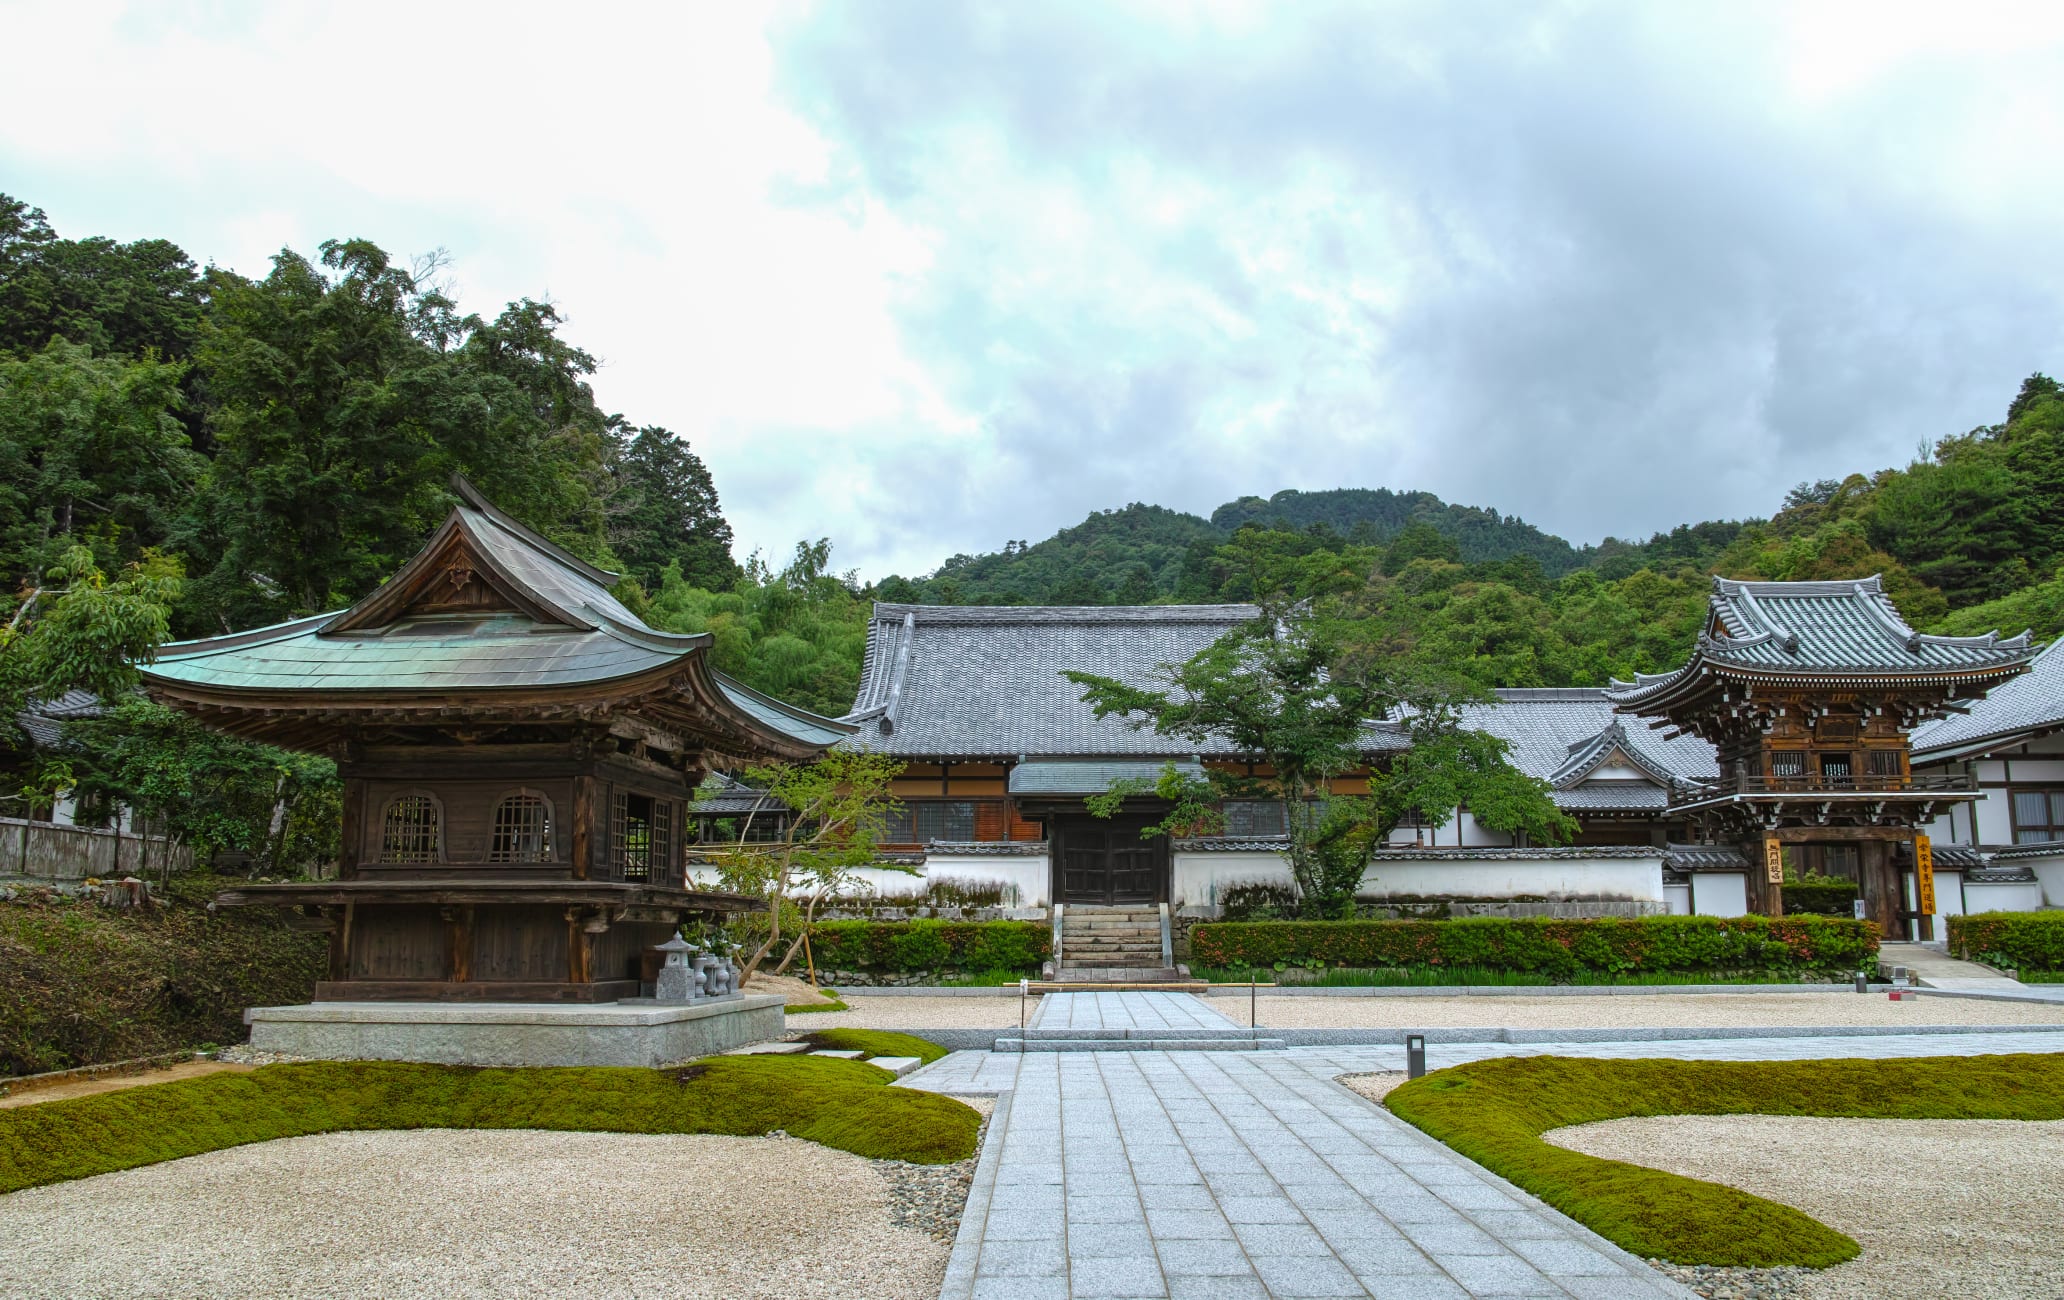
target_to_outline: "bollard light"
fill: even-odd
[[[1856,993],[1868,993],[1868,976],[1864,971],[1858,970],[1854,977],[1854,985]]]
[[[1406,1038],[1407,1070],[1408,1078],[1415,1079],[1422,1077],[1426,1072],[1425,1038],[1423,1034],[1408,1034]]]

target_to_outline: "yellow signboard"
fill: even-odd
[[[1936,900],[1934,870],[1931,841],[1927,835],[1916,835],[1914,843],[1916,868],[1917,911],[1924,916],[1936,915]]]
[[[1784,864],[1782,844],[1774,839],[1766,839],[1766,878],[1769,883],[1782,884]]]

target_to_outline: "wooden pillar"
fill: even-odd
[[[454,983],[470,983],[473,951],[474,908],[466,906],[443,908],[443,918],[446,924],[447,960],[448,979]]]
[[[592,870],[596,846],[594,832],[599,784],[593,776],[584,774],[575,776],[572,815],[571,848],[571,866],[573,879],[587,879],[596,874]]]
[[[568,981],[574,984],[586,984],[591,982],[592,937],[585,927],[585,911],[579,908],[568,908],[565,914],[567,925]]]
[[[346,904],[341,906],[328,906],[323,909],[323,914],[330,922],[328,949],[328,981],[341,981],[349,978],[349,947],[352,904]]]
[[[364,821],[364,781],[357,777],[347,777],[344,783],[338,876],[340,880],[357,879],[359,865],[365,858],[362,848],[362,840],[366,832]]]
[[[1899,913],[1905,910],[1905,899],[1901,875],[1891,853],[1891,844],[1881,839],[1862,842],[1859,849],[1859,883],[1866,906],[1866,916],[1879,924],[1884,940],[1903,941],[1910,937]]]

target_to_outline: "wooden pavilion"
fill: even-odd
[[[1911,770],[1909,735],[1922,722],[1967,709],[1995,687],[2026,671],[2036,652],[2026,637],[1922,635],[1905,623],[1876,577],[1856,581],[1746,582],[1715,578],[1705,627],[1688,662],[1678,670],[1615,684],[1608,694],[1620,712],[1646,717],[1672,735],[1691,732],[1714,745],[1720,779],[1673,786],[1668,813],[1688,820],[1706,843],[1736,843],[1747,860],[1750,911],[1780,915],[1784,866],[1856,879],[1867,915],[1889,936],[1903,936],[1917,914],[1936,910],[1906,896],[1901,875],[1917,866],[1916,835],[1950,807],[1982,798],[1974,783],[1952,776],[1917,777]]]
[[[453,482],[460,502],[420,552],[374,593],[348,609],[236,634],[168,645],[142,674],[150,695],[232,735],[334,757],[344,783],[342,847],[337,881],[248,886],[224,893],[221,903],[289,907],[330,934],[329,968],[317,1001],[385,999],[598,1002],[638,996],[648,952],[688,918],[758,908],[757,899],[686,888],[684,851],[694,790],[712,767],[816,756],[854,728],[781,704],[715,672],[708,663],[709,636],[657,633],[610,594],[616,576],[585,563],[505,515],[461,478]]]

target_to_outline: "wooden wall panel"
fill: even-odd
[[[567,960],[562,912],[552,908],[486,908],[477,910],[473,934],[473,979],[480,982],[557,981],[565,979]]]
[[[985,800],[975,803],[974,835],[975,841],[990,842],[1007,840],[1010,815],[1009,807],[1003,800]]]
[[[379,909],[376,924],[367,924],[369,918],[361,908],[353,934],[349,956],[351,978],[385,980],[445,980],[448,966],[446,926],[435,908],[396,907]]]
[[[1026,819],[1020,815],[1015,803],[1009,806],[1008,832],[1007,839],[1014,841],[1036,842],[1045,839],[1045,829],[1043,823]]]

